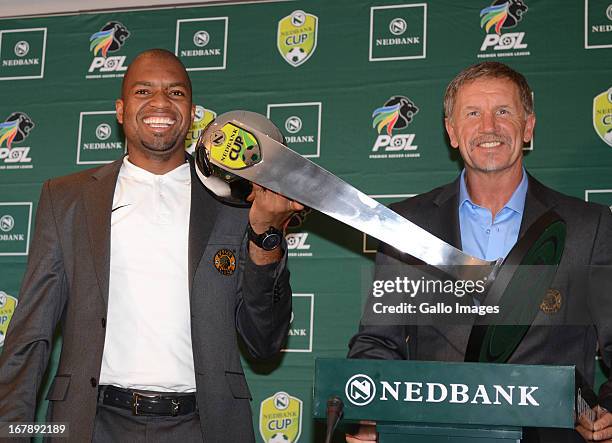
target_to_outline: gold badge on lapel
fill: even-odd
[[[234,254],[232,250],[226,249],[221,249],[217,251],[214,257],[214,266],[221,274],[229,276],[229,275],[233,274],[236,268],[236,259]]]
[[[562,297],[560,291],[552,288],[549,288],[540,305],[540,310],[546,314],[552,314],[556,313],[560,310],[561,306]]]

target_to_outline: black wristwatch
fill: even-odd
[[[250,223],[249,223],[247,227],[248,236],[249,240],[259,247],[267,251],[271,251],[277,248],[282,243],[283,233],[279,230],[271,226],[269,228],[265,233],[258,234],[254,231]]]

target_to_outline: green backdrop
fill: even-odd
[[[530,0],[466,1],[442,0],[414,3],[356,0],[299,0],[276,2],[109,12],[0,20],[0,158],[0,332],[5,333],[22,278],[40,186],[48,178],[86,169],[118,158],[125,151],[125,141],[112,112],[126,66],[143,49],[159,47],[175,51],[188,68],[194,87],[194,102],[200,106],[192,137],[214,114],[241,108],[267,114],[283,130],[292,148],[386,204],[419,193],[454,179],[461,167],[455,152],[449,148],[443,128],[441,101],[446,84],[462,68],[483,60],[502,60],[525,74],[533,88],[538,123],[533,143],[525,147],[527,169],[540,180],[561,192],[612,206],[612,1],[580,0],[557,2]],[[314,358],[344,356],[359,319],[362,287],[371,269],[375,244],[358,232],[315,212],[288,235],[295,306],[287,348],[278,360],[265,364],[245,363],[253,397],[254,425],[260,440],[280,431],[302,442],[320,441],[320,429],[310,418]],[[388,102],[405,104],[413,117],[379,127],[374,124],[373,113]]]

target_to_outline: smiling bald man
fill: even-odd
[[[289,328],[291,295],[285,243],[266,251],[250,240],[246,228],[258,235],[270,229],[283,230],[291,214],[303,207],[267,190],[255,189],[250,209],[226,206],[206,190],[196,176],[192,158],[184,151],[184,140],[194,115],[191,82],[182,63],[167,50],[153,49],[136,56],[123,79],[121,98],[116,101],[116,114],[127,138],[128,155],[108,165],[48,181],[43,185],[28,267],[0,361],[0,422],[33,422],[40,384],[48,362],[55,326],[61,321],[63,344],[58,370],[49,393],[49,421],[70,423],[69,441],[113,441],[254,442],[248,387],[241,365],[237,342],[238,334],[254,358],[268,358],[279,351]]]

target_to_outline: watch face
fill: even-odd
[[[279,246],[279,245],[281,241],[281,237],[279,234],[275,233],[271,233],[271,234],[266,235],[262,242],[262,248],[269,251],[274,249]]]

